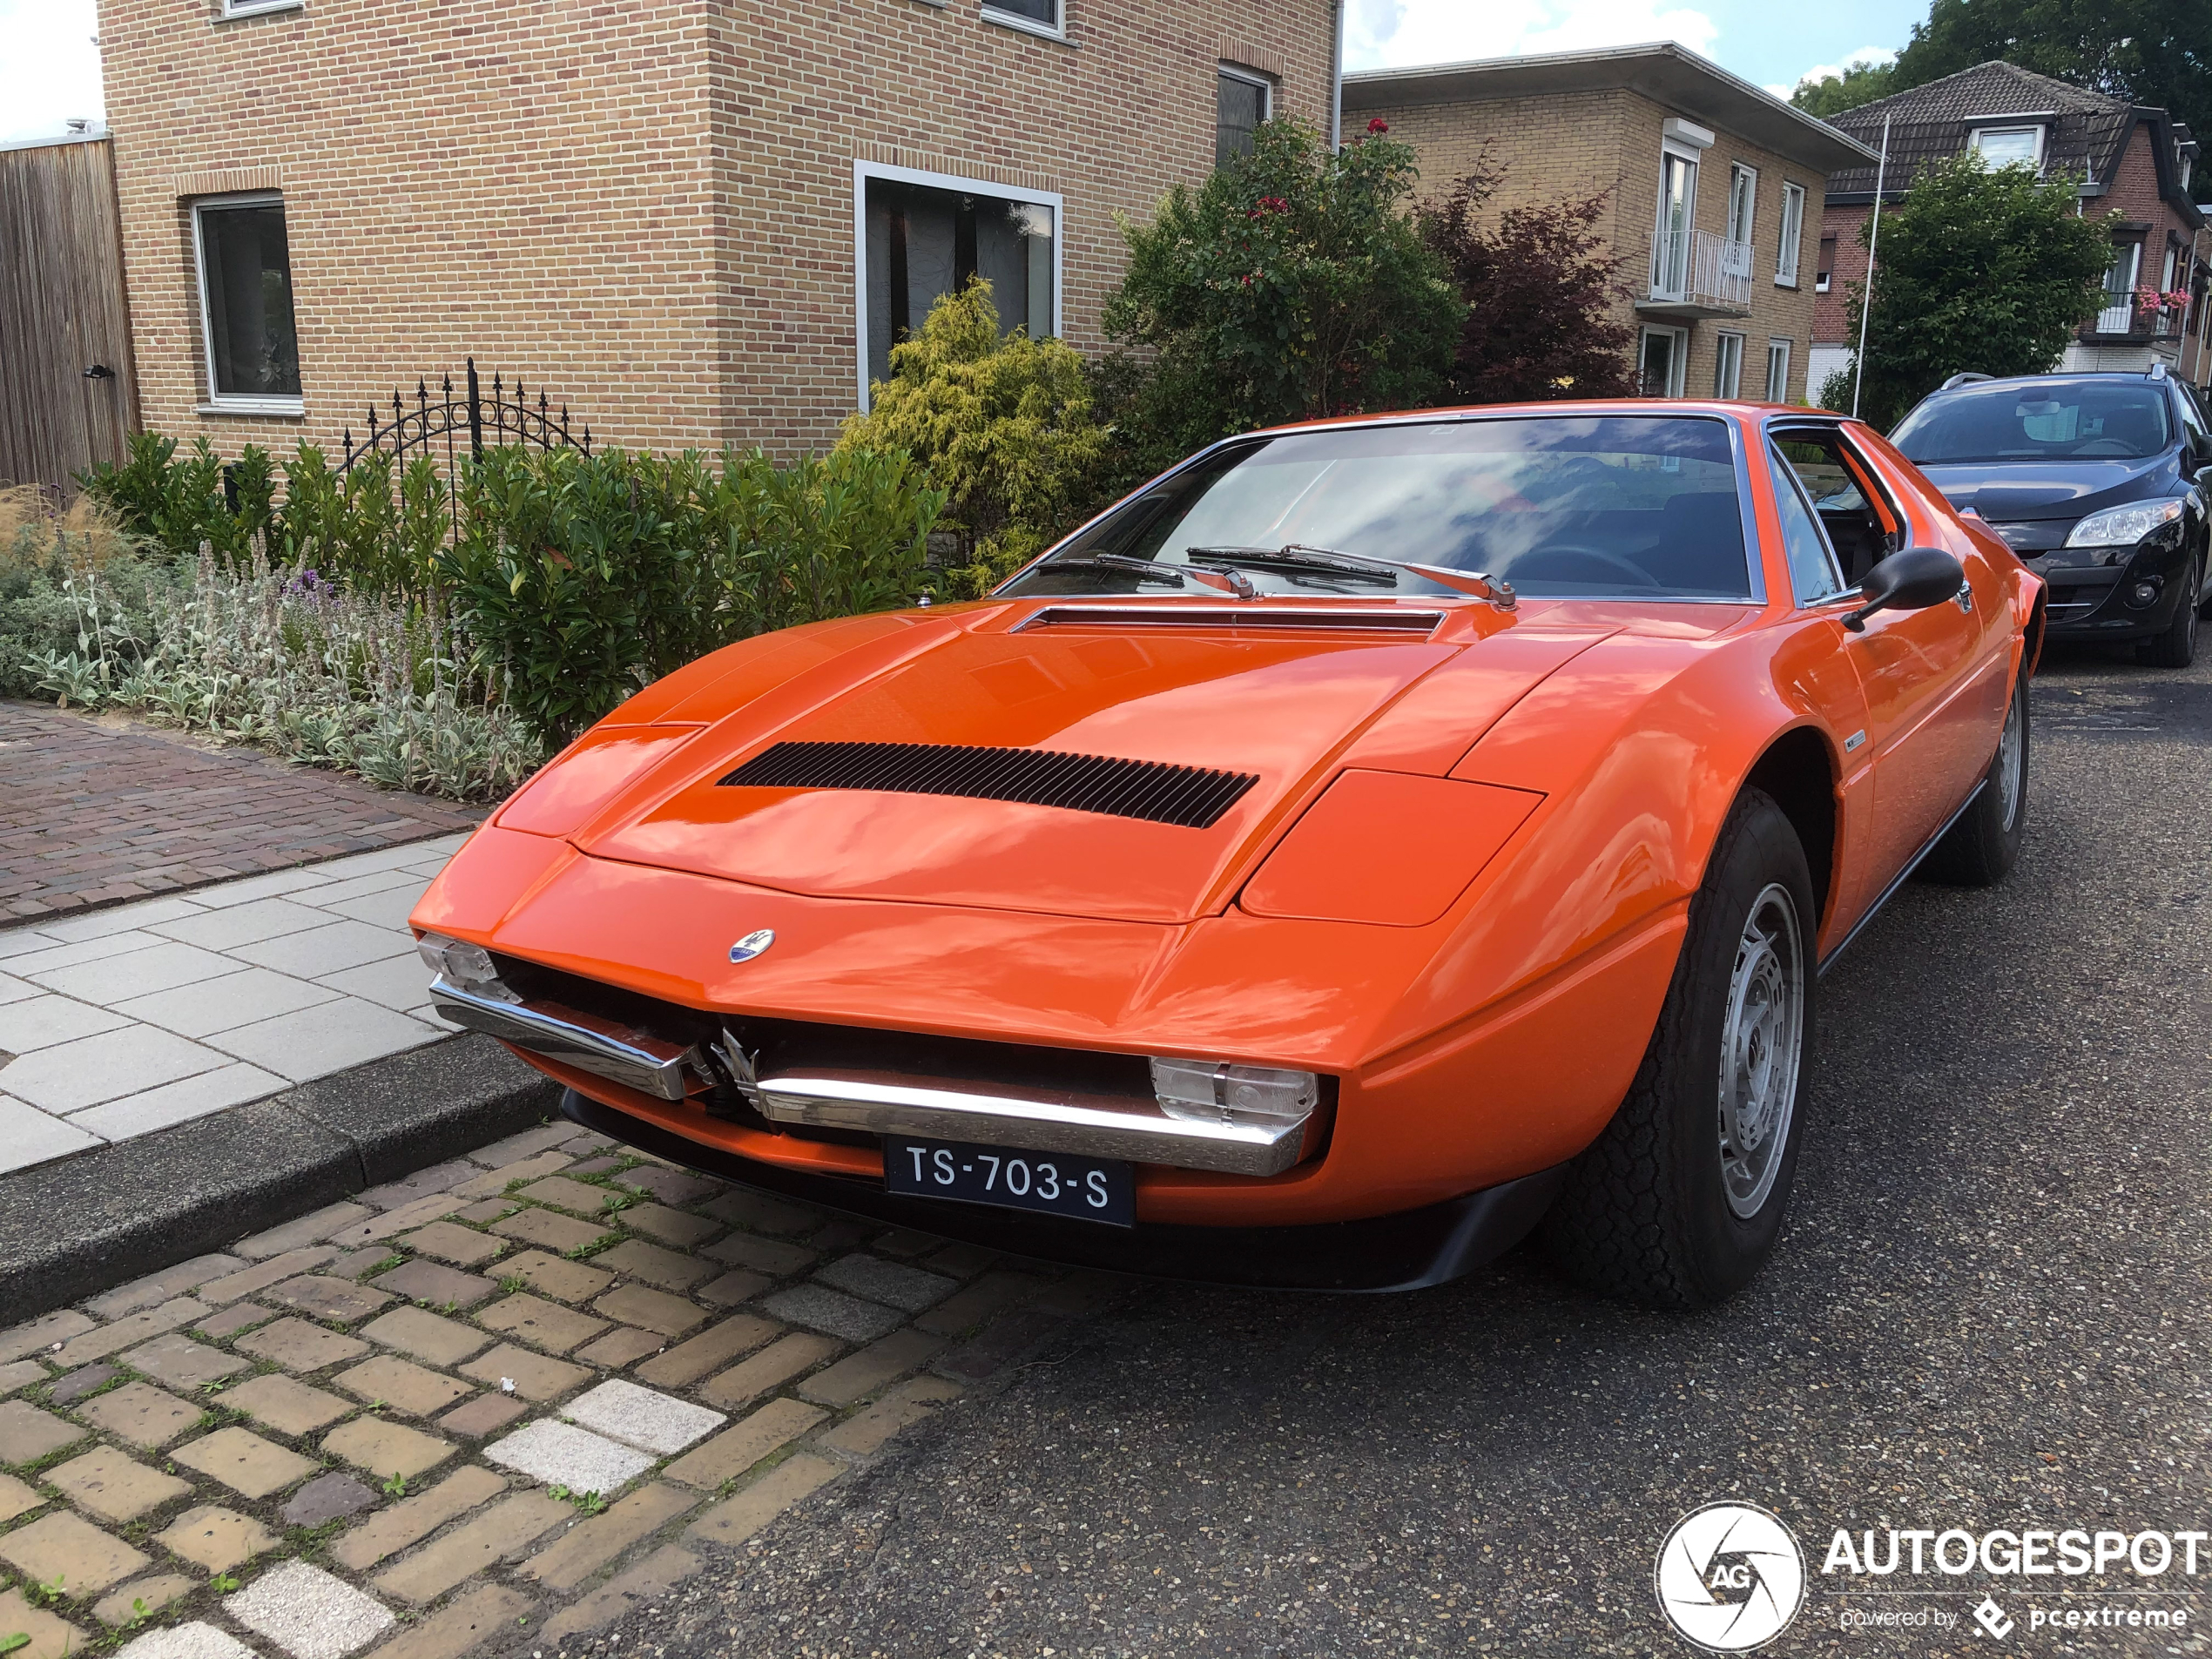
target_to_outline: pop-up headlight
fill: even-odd
[[[1278,1130],[1302,1123],[1312,1115],[1318,1098],[1318,1078],[1312,1073],[1231,1063],[1156,1057],[1149,1064],[1159,1107],[1166,1116],[1183,1121],[1237,1123]]]

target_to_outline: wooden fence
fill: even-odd
[[[0,483],[38,483],[71,490],[71,475],[98,461],[120,461],[138,414],[110,142],[104,138],[0,149]]]

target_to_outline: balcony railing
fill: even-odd
[[[1754,245],[1702,229],[1685,232],[1656,229],[1652,246],[1650,301],[1723,312],[1743,312],[1750,307],[1756,259]]]
[[[2090,330],[2098,336],[2161,340],[2180,339],[2184,333],[2185,311],[2184,307],[2148,304],[2134,294],[2107,292],[2104,307],[2099,312]]]

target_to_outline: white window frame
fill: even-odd
[[[2008,123],[1993,123],[1974,126],[1968,134],[1968,149],[1979,155],[1984,135],[2010,134],[2031,131],[2034,136],[2033,166],[2040,176],[2043,165],[2047,126],[2042,122],[2014,121]]]
[[[304,374],[301,395],[269,395],[223,393],[217,388],[212,321],[205,257],[204,213],[209,209],[226,210],[274,204],[281,207],[285,200],[282,192],[264,190],[192,199],[191,227],[197,283],[206,400],[200,408],[213,412],[295,416],[304,415]],[[295,295],[295,343],[297,307]]]
[[[1233,80],[1259,88],[1263,94],[1259,120],[1263,125],[1272,118],[1275,88],[1274,82],[1260,73],[1222,60],[1217,64],[1217,78]]]
[[[1786,403],[1788,400],[1788,382],[1792,361],[1794,342],[1792,339],[1770,337],[1768,347],[1766,389],[1768,402]],[[1780,373],[1777,374],[1777,359]]]
[[[1649,291],[1654,298],[1669,297],[1672,291],[1662,286],[1656,254],[1658,237],[1667,230],[1669,220],[1666,160],[1671,158],[1688,165],[1688,186],[1685,197],[1683,222],[1685,235],[1694,235],[1698,189],[1703,171],[1703,152],[1699,147],[1670,138],[1662,139],[1658,187],[1655,200],[1654,252]],[[1683,256],[1685,293],[1693,255],[1687,246]]]
[[[1064,282],[1063,270],[1066,234],[1065,199],[1063,193],[1004,185],[992,181],[855,159],[853,175],[858,408],[864,414],[870,407],[870,341],[868,334],[867,185],[870,179],[897,182],[1049,206],[1054,212],[1052,337],[1060,337],[1063,326]]]
[[[305,10],[305,0],[221,0],[220,15],[213,20],[217,22],[273,12]]]
[[[1774,280],[1777,286],[1796,289],[1799,283],[1804,212],[1809,194],[1804,185],[1785,180],[1783,188],[1783,206],[1778,232],[1777,260]]]
[[[1685,391],[1689,330],[1682,327],[1648,324],[1642,327],[1638,337],[1637,374],[1640,384],[1646,344],[1649,336],[1659,334],[1669,337],[1673,345],[1669,356],[1669,381],[1662,397],[1669,399],[1681,399]]]
[[[1747,336],[1737,331],[1716,330],[1715,337],[1716,349],[1716,374],[1714,396],[1722,401],[1734,401],[1741,398],[1743,360],[1747,341]],[[1733,374],[1730,374],[1732,357]]]
[[[1740,162],[1730,162],[1728,214],[1725,233],[1728,240],[1747,247],[1755,240],[1757,201],[1759,175],[1757,168]],[[1736,212],[1737,190],[1740,182],[1744,187],[1743,212],[1741,217],[1742,236],[1737,236],[1738,217]]]
[[[1002,10],[990,3],[990,0],[980,0],[979,15],[983,21],[1042,37],[1062,41],[1066,40],[1068,0],[1054,0],[1057,21],[1050,26],[1021,14]]]

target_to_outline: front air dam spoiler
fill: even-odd
[[[661,1158],[725,1180],[880,1221],[1013,1253],[1109,1271],[1249,1287],[1354,1293],[1409,1291],[1442,1284],[1480,1267],[1526,1238],[1548,1208],[1564,1178],[1565,1164],[1425,1207],[1381,1217],[1310,1225],[1222,1228],[1144,1223],[1127,1230],[961,1203],[915,1199],[887,1192],[875,1179],[796,1170],[740,1157],[668,1130],[570,1089],[561,1097],[563,1115],[587,1128]]]

